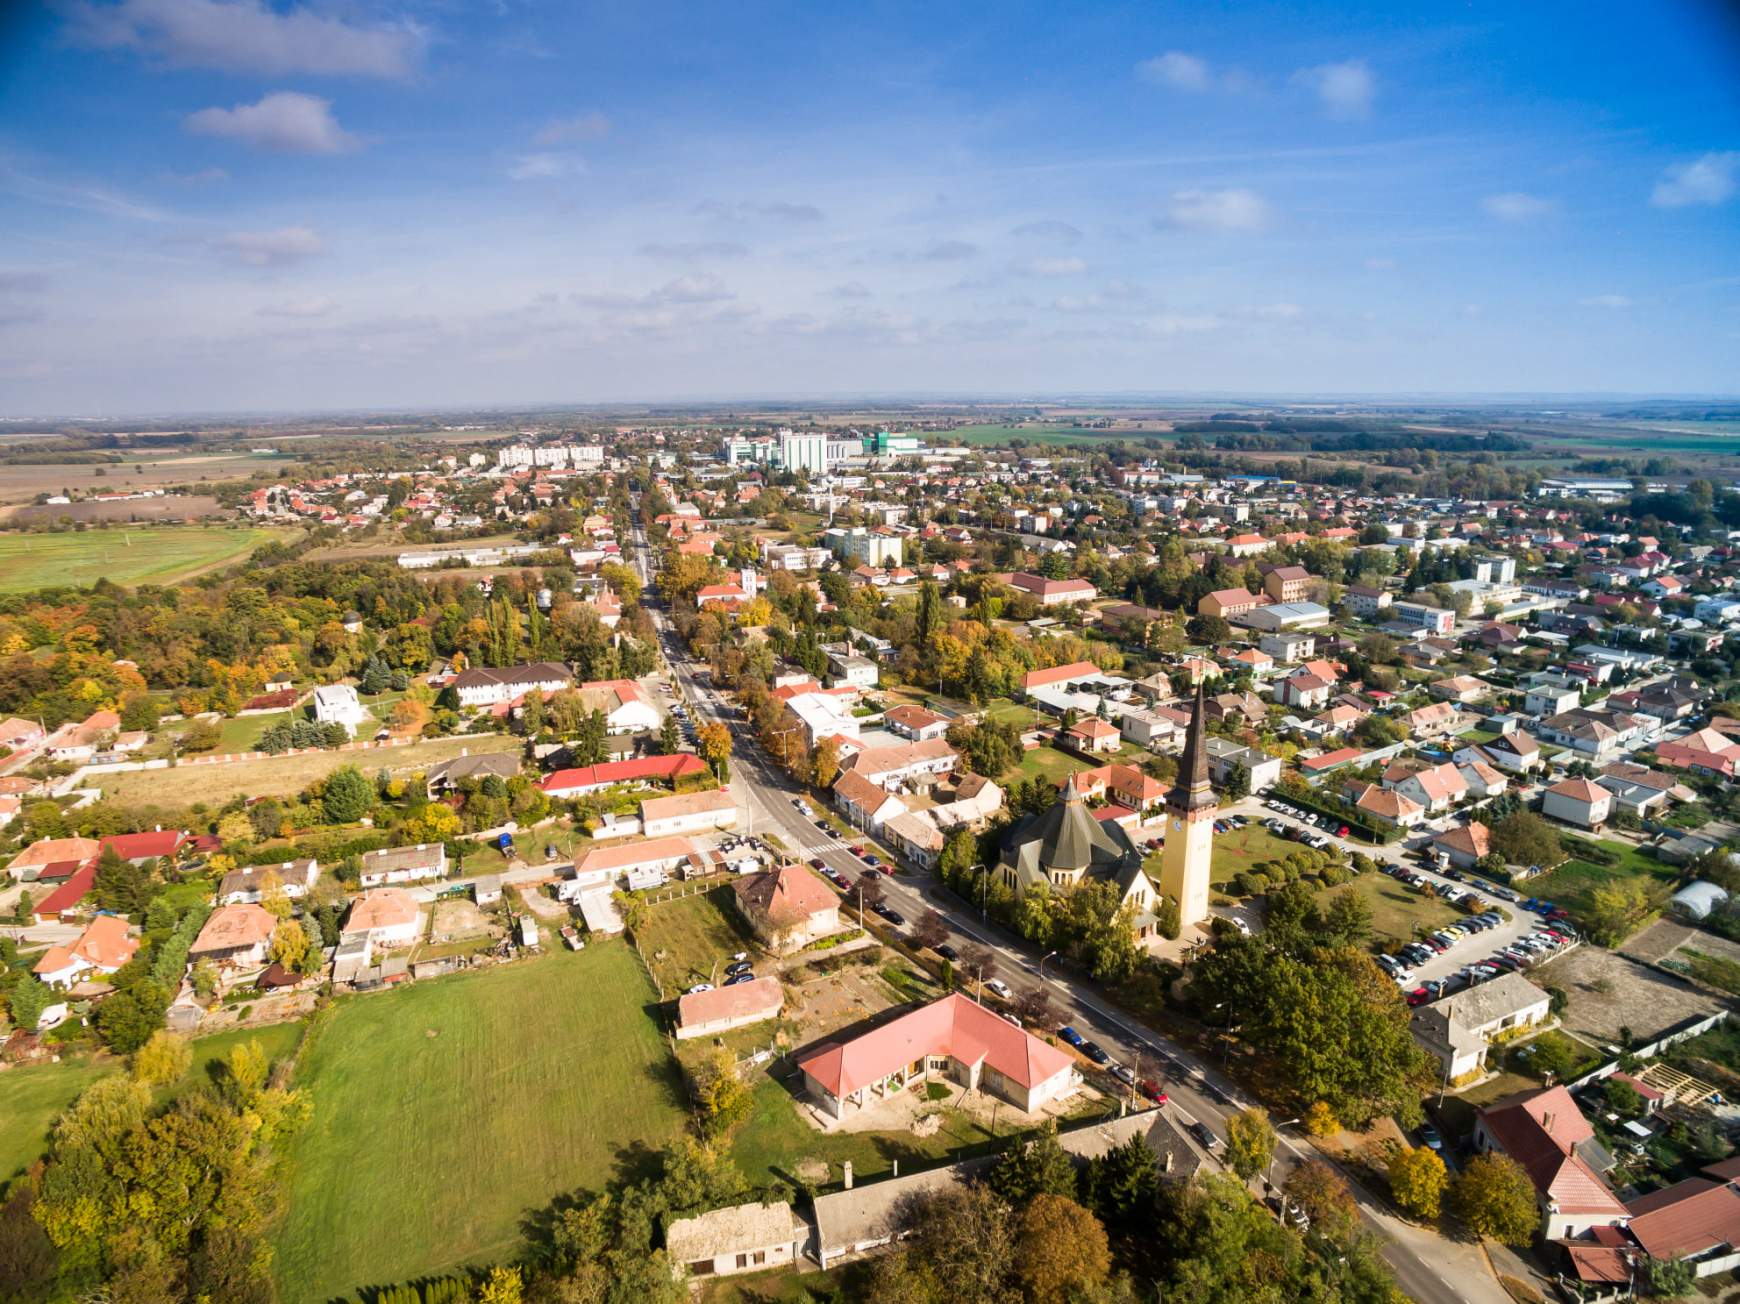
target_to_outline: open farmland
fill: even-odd
[[[91,786],[100,787],[105,797],[120,803],[174,808],[200,802],[216,806],[236,797],[291,796],[343,765],[354,764],[371,775],[383,767],[403,775],[454,758],[469,748],[472,753],[519,750],[520,740],[506,735],[469,735],[412,744],[404,747],[315,752],[222,764],[185,764],[167,769],[133,771],[93,776]]]
[[[1065,424],[1037,423],[1030,425],[994,424],[961,426],[945,433],[969,445],[1003,445],[1011,443],[1034,443],[1068,445],[1151,438],[1172,439],[1169,429],[1138,429],[1132,428],[1092,429]]]
[[[295,1082],[313,1101],[313,1116],[292,1146],[289,1212],[278,1240],[276,1266],[282,1299],[297,1302],[345,1298],[362,1285],[392,1282],[512,1255],[523,1219],[562,1192],[602,1187],[640,1147],[663,1148],[683,1127],[679,1085],[658,1028],[646,1012],[653,992],[629,947],[616,941],[379,994],[342,999],[301,1060]]]
[[[231,509],[223,507],[214,496],[170,494],[158,497],[111,500],[89,499],[72,503],[0,507],[0,519],[19,527],[50,526],[69,521],[78,524],[168,522],[186,522],[231,516]]]
[[[0,503],[27,503],[40,494],[121,492],[244,479],[264,470],[281,475],[291,467],[290,460],[275,454],[231,453],[210,454],[167,452],[106,464],[65,464],[54,462],[46,453],[42,462],[0,465]],[[30,450],[10,444],[5,451],[18,454]]]
[[[119,584],[171,584],[241,559],[266,542],[288,537],[286,530],[177,525],[96,529],[73,533],[0,535],[0,593],[26,592],[55,585],[88,586],[103,578]]]

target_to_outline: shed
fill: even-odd
[[[1704,880],[1698,880],[1682,888],[1671,897],[1669,905],[1672,911],[1681,918],[1694,922],[1702,921],[1729,899],[1729,893],[1718,885]]]

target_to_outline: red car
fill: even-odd
[[[1142,1095],[1157,1105],[1166,1105],[1169,1101],[1169,1096],[1155,1080],[1143,1079],[1138,1084],[1138,1089]]]
[[[826,867],[826,861],[819,857],[811,859],[809,863],[811,867],[817,870],[824,870]]]
[[[854,844],[849,847],[850,852],[857,857],[862,858],[865,853],[866,849],[862,844]]]
[[[1426,988],[1421,986],[1405,994],[1405,999],[1408,1006],[1414,1007],[1424,1003],[1431,998]]]
[[[1339,826],[1337,834],[1338,837],[1345,838],[1349,836],[1349,826],[1344,824]]]

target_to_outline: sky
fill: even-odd
[[[1272,3],[765,4],[667,4],[660,0],[17,0],[0,6],[0,414],[89,416],[876,395],[1740,393],[1740,18],[1721,3]]]

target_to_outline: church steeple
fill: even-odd
[[[1167,796],[1167,804],[1170,809],[1182,811],[1196,810],[1215,805],[1216,801],[1209,779],[1204,684],[1199,679],[1191,722],[1188,728],[1185,747],[1179,767],[1177,780]]]

